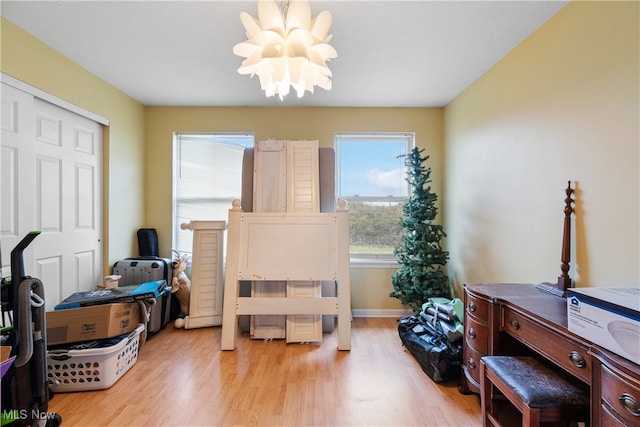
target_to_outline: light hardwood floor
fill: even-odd
[[[266,341],[252,340],[244,333],[237,339],[237,350],[221,352],[220,347],[221,327],[188,330],[176,329],[171,325],[148,340],[140,349],[138,362],[108,390],[55,394],[49,403],[49,410],[62,416],[64,426],[356,426],[481,426],[481,412],[478,395],[461,395],[457,390],[457,381],[441,384],[434,383],[423,373],[413,356],[402,347],[397,331],[397,320],[388,318],[356,318],[353,322],[351,351],[338,351],[337,346],[337,331],[325,335],[321,344],[287,344],[282,340]]]

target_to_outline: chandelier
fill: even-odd
[[[310,6],[307,0],[294,0],[283,2],[278,6],[274,0],[258,0],[258,20],[242,11],[240,17],[246,32],[247,40],[234,46],[233,53],[246,58],[238,70],[238,74],[258,75],[261,87],[267,97],[278,95],[282,101],[292,87],[296,92],[298,97],[303,97],[305,90],[313,93],[315,85],[329,91],[332,87],[330,77],[333,75],[325,62],[338,56],[336,50],[328,44],[332,36],[328,34],[332,21],[331,13],[323,11],[312,20]]]

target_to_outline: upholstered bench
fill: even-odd
[[[555,372],[536,359],[531,357],[495,356],[483,356],[481,360],[480,368],[481,380],[481,401],[483,417],[483,426],[501,426],[497,412],[497,406],[492,395],[494,385],[513,406],[522,413],[522,426],[539,426],[541,422],[576,422],[589,420],[589,389],[577,381],[573,381]]]

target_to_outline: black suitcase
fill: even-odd
[[[435,329],[421,318],[417,316],[409,316],[399,320],[398,332],[403,344],[416,359],[425,373],[435,382],[441,382],[460,377],[462,357],[462,340],[451,343],[443,332]]]
[[[159,257],[159,249],[158,238],[156,229],[152,228],[142,228],[137,231],[137,235],[139,252],[139,257],[146,257],[150,256]]]
[[[173,297],[171,293],[172,268],[170,259],[150,256],[143,256],[145,257],[129,258],[118,261],[113,265],[112,274],[121,276],[118,286],[122,286],[138,284],[160,280],[165,280],[167,284],[166,288],[156,300],[156,304],[151,310],[150,319],[147,325],[147,333],[149,337],[162,329],[173,319],[171,306]]]

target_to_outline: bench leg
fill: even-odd
[[[522,412],[522,427],[540,427],[541,417],[540,410],[536,408],[525,407]]]
[[[489,415],[492,414],[492,401],[491,384],[486,377],[486,370],[485,365],[481,360],[480,365],[480,389],[481,401],[482,419],[482,423],[483,427],[491,426],[492,424],[489,418]]]

